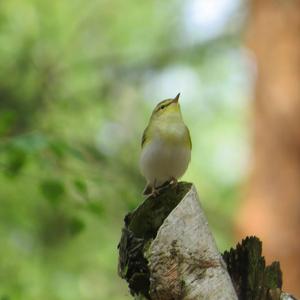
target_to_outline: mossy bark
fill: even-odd
[[[238,295],[239,299],[246,300],[280,300],[282,284],[282,271],[281,273],[279,262],[273,262],[270,266],[266,266],[265,260],[262,254],[262,243],[257,237],[248,237],[238,244],[237,244],[236,248],[224,252],[223,257],[227,265],[228,271],[234,284],[235,289]]]

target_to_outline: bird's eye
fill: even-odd
[[[165,105],[161,105],[160,108],[160,109],[164,109],[166,106]]]

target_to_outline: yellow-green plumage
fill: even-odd
[[[160,110],[162,106],[166,106],[165,108],[171,104],[175,100],[173,99],[166,99],[157,104],[157,105],[152,114],[150,119],[149,124],[145,129],[143,133],[141,145],[142,147],[149,141],[150,141],[154,133],[158,131],[162,136],[171,141],[173,136],[169,133],[168,128],[169,130],[169,126],[167,121],[155,122],[155,114]],[[187,133],[184,140],[188,144],[190,148],[192,148],[192,144],[189,131],[187,127],[185,126],[187,130]],[[179,104],[177,104],[179,112],[181,115]],[[154,124],[151,122],[154,121]],[[163,113],[166,114],[166,112]],[[176,135],[175,138],[176,140]]]
[[[182,176],[186,170],[190,161],[190,158],[192,145],[189,131],[183,121],[178,101],[179,95],[178,95],[173,99],[168,99],[161,102],[156,106],[151,116],[149,123],[144,132],[142,139],[142,150],[140,162],[141,171],[147,180],[147,185],[153,190],[168,181],[176,180]]]

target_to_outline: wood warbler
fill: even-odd
[[[182,118],[179,102],[180,93],[173,99],[166,99],[157,104],[151,115],[148,125],[144,131],[142,139],[142,149],[140,159],[140,166],[141,172],[146,179],[147,183],[144,191],[144,195],[150,194],[157,195],[160,189],[170,183],[177,184],[177,180],[184,174],[190,161],[192,144],[189,131]]]

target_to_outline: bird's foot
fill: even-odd
[[[163,183],[163,184],[158,187],[156,187],[160,190],[162,190],[168,187],[169,186],[171,181],[170,180]]]
[[[159,192],[165,189],[170,187],[172,188],[176,188],[178,184],[178,182],[176,178],[174,177],[171,178],[171,179],[165,182],[161,185],[157,187],[156,188],[158,192],[159,190]]]
[[[143,191],[143,195],[146,196],[148,196],[153,193],[152,192],[153,189],[151,185],[147,184],[144,189]]]
[[[154,185],[148,184],[147,184],[143,192],[143,195],[149,197],[155,197],[159,195],[161,190],[164,188],[165,188],[166,183],[165,183],[162,185],[158,187],[156,187],[156,179],[153,184]]]
[[[178,185],[178,180],[174,177],[172,177],[170,182],[169,183],[172,187],[174,190]]]
[[[160,189],[156,188],[153,187],[151,194],[148,196],[152,197],[150,196],[154,197],[157,197],[160,193]]]
[[[174,177],[171,178],[171,179],[165,182],[161,185],[157,187],[158,186],[153,185],[147,184],[143,192],[143,195],[151,197],[157,197],[161,192],[163,190],[169,187],[170,187],[173,189],[175,189],[178,185],[178,180]]]

